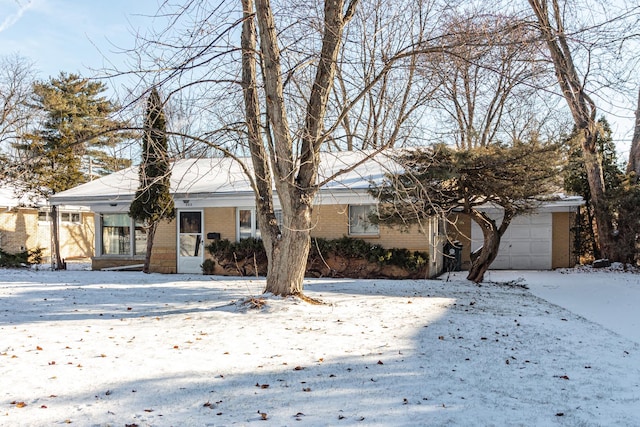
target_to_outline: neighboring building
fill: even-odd
[[[39,248],[43,250],[43,262],[49,262],[51,257],[51,231],[52,227],[49,205],[42,200],[34,200],[26,196],[18,197],[12,187],[5,184],[0,190],[0,249],[9,253],[16,253]],[[88,259],[93,256],[94,232],[94,222],[93,214],[86,208],[65,205],[60,207],[59,219],[60,223],[60,252],[63,259],[77,259],[84,258]]]
[[[176,219],[169,223],[161,222],[156,233],[151,261],[151,271],[167,273],[201,273],[201,265],[208,255],[204,249],[208,241],[219,238],[234,241],[248,237],[261,237],[256,219],[254,194],[246,176],[237,162],[229,158],[179,160],[172,165],[171,188],[177,211]],[[371,183],[380,181],[394,163],[383,154],[379,154],[322,186],[315,201],[312,236],[325,238],[356,237],[389,248],[396,247],[429,252],[429,277],[437,276],[443,269],[442,247],[446,239],[445,222],[434,217],[421,231],[415,226],[408,232],[402,232],[397,229],[371,224],[368,219],[368,213],[376,208],[376,201],[367,193]],[[113,268],[141,265],[145,259],[146,235],[141,224],[135,223],[127,213],[138,186],[138,172],[135,166],[55,195],[51,198],[51,204],[87,206],[95,215],[95,254],[92,263],[94,269]],[[321,153],[319,182],[363,160],[366,156],[360,152]],[[570,222],[559,222],[553,217],[553,241],[569,242]],[[548,268],[574,265],[559,259],[551,263]],[[468,260],[469,242],[462,243]],[[568,205],[562,207],[568,214],[574,208]],[[278,216],[279,203],[276,196],[275,207]],[[472,236],[470,223],[467,236]],[[244,159],[250,170],[250,160]],[[555,253],[549,253],[549,257],[556,257]]]

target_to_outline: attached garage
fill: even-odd
[[[491,265],[490,269],[537,270],[547,270],[556,268],[573,267],[577,262],[573,249],[574,238],[573,231],[574,219],[579,207],[584,203],[581,197],[565,197],[558,200],[546,202],[531,214],[521,215],[514,218],[502,238],[497,258]],[[464,269],[469,266],[471,252],[478,250],[483,245],[483,238],[481,229],[467,217],[460,217],[455,219],[457,232],[453,237],[463,244],[462,259]],[[499,224],[502,219],[502,210],[488,207],[483,210]]]
[[[548,270],[552,268],[552,221],[553,217],[551,212],[542,212],[534,214],[515,217],[502,238],[498,256],[490,267],[494,269]],[[482,247],[483,239],[481,228],[474,223],[472,225],[472,251]],[[497,219],[499,224],[502,219],[500,215],[492,214],[492,218]]]

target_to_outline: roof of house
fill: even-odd
[[[253,194],[249,180],[236,160],[226,157],[219,158],[187,159],[174,161],[171,170],[171,191],[177,199],[201,196]],[[378,153],[367,159],[373,153],[361,152],[342,152],[334,153],[322,152],[319,170],[319,183],[356,164],[363,162],[351,170],[337,176],[320,189],[325,192],[353,191],[358,190],[366,191],[372,182],[379,182],[394,163],[386,154]],[[50,199],[55,203],[86,203],[104,201],[129,201],[133,199],[139,184],[138,167],[134,166],[54,195]],[[253,168],[249,158],[242,158],[242,162],[251,172]]]
[[[254,204],[254,194],[249,181],[238,161],[228,157],[193,159],[178,160],[172,163],[171,176],[171,191],[175,199],[191,203],[189,206],[240,206]],[[387,172],[398,172],[400,167],[392,159],[388,152],[379,153],[356,151],[352,152],[320,152],[320,164],[318,174],[318,182],[323,183],[316,203],[374,203],[374,199],[367,193],[372,183],[380,183]],[[82,205],[86,206],[105,205],[118,206],[119,211],[134,198],[139,182],[138,167],[134,166],[51,196],[52,204]],[[583,199],[578,196],[559,195],[543,204],[546,209],[565,209],[583,204]],[[249,171],[254,170],[249,157],[240,159]],[[485,209],[492,209],[490,205]]]
[[[4,183],[0,188],[0,207],[6,208],[23,207],[36,207],[46,205],[46,202],[41,198],[29,195],[30,194],[20,194],[13,185]]]

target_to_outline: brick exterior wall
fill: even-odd
[[[176,219],[170,222],[162,221],[158,226],[155,234],[151,260],[150,267],[150,271],[161,273],[177,273],[177,258],[176,254],[177,242],[177,226]]]
[[[84,212],[80,214],[81,220],[80,224],[62,222],[59,227],[60,241],[60,253],[62,258],[66,260],[84,258],[89,258],[94,255],[95,235],[95,228],[94,213]]]
[[[38,230],[38,223],[37,210],[14,208],[0,212],[0,248],[5,251],[11,253],[21,252],[25,250],[34,249],[39,246],[45,248],[44,242],[40,242]],[[46,242],[46,249],[49,247],[49,242]]]
[[[575,220],[575,213],[567,212],[556,212],[552,214],[553,218],[552,223],[552,269],[574,267],[577,263],[576,255],[573,252],[574,237],[571,228]]]
[[[314,208],[313,215],[313,223],[311,233],[312,237],[318,237],[330,239],[340,238],[346,236],[362,239],[367,241],[372,244],[378,244],[386,248],[404,248],[414,251],[429,251],[429,246],[427,236],[420,232],[417,227],[411,227],[406,233],[396,228],[387,227],[380,225],[379,234],[374,236],[368,235],[357,235],[349,236],[349,228],[348,223],[349,205],[319,205]]]
[[[205,239],[207,233],[220,233],[221,239],[227,239],[233,242],[236,238],[236,208],[230,207],[225,207],[223,208],[206,208],[204,211],[204,229]],[[209,240],[205,240],[205,246],[208,241]]]
[[[429,252],[431,263],[439,262],[442,255],[429,246],[428,237],[414,227],[407,233],[394,228],[381,226],[379,236],[350,236],[389,248],[403,248]],[[175,220],[169,223],[164,222],[160,224],[156,233],[150,271],[162,273],[177,273],[177,226]],[[313,217],[312,237],[320,237],[330,239],[338,238],[349,235],[348,220],[348,205],[319,205],[314,208]],[[553,231],[552,264],[553,268],[575,266],[575,258],[572,252],[571,226],[573,214],[566,212],[553,213]],[[206,238],[207,233],[220,233],[220,238],[236,241],[236,208],[227,207],[223,208],[203,208],[204,217],[205,259],[210,257],[205,246],[210,242]],[[471,220],[465,215],[449,217],[451,223],[447,226],[451,240],[458,240],[463,244],[462,259],[462,269],[468,269],[470,262],[470,252]],[[132,259],[94,258],[92,267],[96,269],[118,265],[141,264],[144,258],[138,256]],[[94,231],[92,227],[86,230],[93,237]],[[430,266],[435,275],[435,264]],[[89,222],[93,225],[92,221],[83,221],[83,224]],[[428,232],[435,233],[434,229]]]
[[[39,248],[43,249],[43,262],[49,262],[51,254],[51,222],[38,222],[38,209],[15,208],[8,211],[0,211],[0,246],[5,252],[14,253]],[[81,223],[77,224],[62,222],[59,227],[60,237],[60,247],[61,257],[67,259],[89,258],[93,256],[93,252],[95,237],[95,231],[93,213],[80,213]]]
[[[465,270],[470,267],[471,239],[471,219],[465,215],[453,215],[448,218],[449,222],[447,225],[447,229],[449,237],[452,241],[458,240],[462,245],[462,269]]]

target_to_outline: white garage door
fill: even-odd
[[[546,270],[551,269],[552,261],[552,213],[538,213],[531,215],[523,215],[515,217],[502,238],[498,256],[492,264],[490,269],[501,269]],[[482,246],[483,241],[481,229],[472,221],[472,251]],[[501,220],[501,216],[489,215],[493,218]]]

